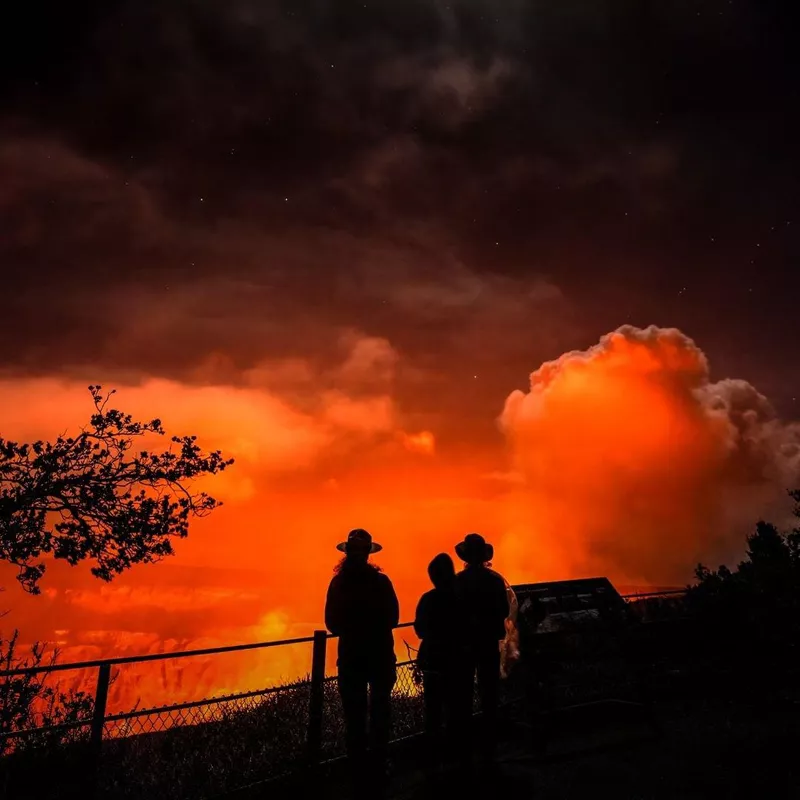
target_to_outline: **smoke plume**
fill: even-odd
[[[686,582],[698,560],[715,562],[741,553],[743,533],[762,515],[783,523],[787,510],[785,489],[796,486],[800,464],[800,425],[781,423],[765,397],[744,380],[711,381],[707,359],[691,339],[678,330],[652,326],[642,329],[626,326],[603,337],[597,345],[583,352],[571,352],[544,364],[531,375],[529,392],[516,391],[508,397],[500,422],[509,443],[520,487],[514,490],[513,517],[506,543],[521,574],[543,574],[551,578],[591,573],[609,574],[613,579],[645,583]]]

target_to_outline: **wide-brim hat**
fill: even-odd
[[[383,549],[380,544],[373,542],[371,534],[363,529],[355,529],[349,532],[347,541],[337,544],[337,550],[347,553],[351,550],[360,550],[365,551],[371,554],[376,553]]]
[[[493,557],[493,546],[485,541],[484,537],[476,533],[471,533],[466,536],[464,540],[455,546],[455,551],[459,558],[467,563],[478,561],[485,562],[490,561]]]

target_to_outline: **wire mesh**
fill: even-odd
[[[304,681],[288,686],[167,707],[149,709],[113,717],[106,721],[100,785],[105,796],[133,798],[162,795],[168,786],[173,798],[210,796],[295,770],[302,764],[305,756],[310,684]]]
[[[424,706],[421,686],[416,682],[413,662],[405,662],[398,665],[396,682],[393,693],[392,716],[392,738],[396,740],[421,732],[424,728]]]
[[[421,688],[414,679],[414,662],[408,661],[397,664],[397,678],[392,692],[390,741],[396,741],[421,732],[424,727],[424,712]],[[323,724],[323,759],[326,760],[345,755],[345,725],[337,679],[333,676],[326,679],[324,687]]]

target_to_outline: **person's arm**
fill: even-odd
[[[496,595],[496,606],[498,618],[502,618],[503,622],[509,617],[510,611],[510,607],[508,595],[506,588],[505,582],[502,577],[498,577]]]
[[[337,585],[337,581],[335,579],[330,582],[327,594],[325,608],[325,624],[330,633],[336,636],[341,635],[342,619],[342,610],[341,591]]]
[[[386,576],[386,591],[387,617],[391,628],[395,628],[399,623],[399,602],[393,586],[389,578]]]
[[[428,609],[428,594],[423,594],[418,603],[415,616],[414,625],[414,630],[416,634],[420,639],[424,639],[428,634],[428,618],[429,614]]]
[[[509,610],[508,617],[512,622],[516,622],[518,615],[518,601],[515,592],[507,581],[505,581],[506,593],[509,605]]]

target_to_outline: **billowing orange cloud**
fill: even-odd
[[[744,381],[711,382],[706,357],[681,331],[651,327],[644,330],[626,326],[602,338],[599,344],[587,351],[567,353],[532,373],[529,392],[516,391],[507,400],[500,421],[510,445],[515,469],[523,481],[511,504],[513,520],[504,544],[514,552],[517,568],[523,572],[575,574],[600,573],[631,582],[686,582],[699,559],[723,558],[740,551],[743,526],[749,527],[762,513],[785,514],[785,489],[797,482],[800,465],[800,426],[780,423],[765,397]]]

